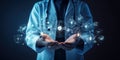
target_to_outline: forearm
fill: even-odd
[[[83,33],[81,34],[81,38],[84,44],[83,43],[83,48],[82,52],[83,54],[87,52],[88,50],[92,48],[93,44],[93,40],[94,36],[92,33],[85,32],[87,33]]]

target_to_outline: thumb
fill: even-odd
[[[74,34],[73,37],[74,39],[78,37],[77,34]]]

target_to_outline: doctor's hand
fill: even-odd
[[[46,46],[49,48],[54,49],[58,49],[59,47],[57,46],[59,46],[57,41],[53,40],[50,36],[46,34],[42,34],[41,36],[42,36],[44,41],[48,43],[47,44]]]
[[[77,40],[78,34],[74,34],[70,36],[65,42],[61,43],[63,49],[66,50],[70,50],[74,48],[76,44],[76,42],[79,42]]]

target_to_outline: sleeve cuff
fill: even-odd
[[[34,51],[39,53],[39,52],[43,51],[44,47],[42,48],[40,48],[36,47],[36,43],[37,41],[40,37],[38,35],[34,35],[30,38],[28,37],[26,41],[28,46],[34,50]]]

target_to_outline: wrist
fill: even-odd
[[[44,40],[41,36],[36,42],[36,47],[40,48],[45,47],[48,43],[44,41]]]

